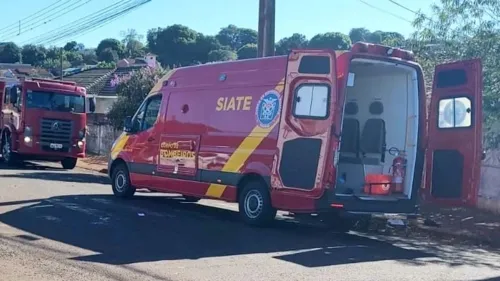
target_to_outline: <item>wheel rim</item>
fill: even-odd
[[[264,201],[263,197],[261,193],[255,190],[251,190],[253,191],[248,192],[246,196],[245,195],[244,206],[244,210],[246,214],[249,218],[254,219],[258,217],[262,212],[264,205]]]
[[[5,140],[2,151],[2,155],[5,161],[8,162],[10,159],[10,144],[8,140]]]
[[[127,181],[127,180],[123,172],[121,171],[116,175],[115,180],[115,187],[118,192],[122,192],[126,189]]]

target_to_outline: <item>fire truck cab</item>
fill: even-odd
[[[64,169],[73,169],[76,165],[78,158],[85,157],[86,113],[86,89],[78,86],[74,82],[32,78],[32,79],[12,82],[0,81],[0,106],[1,110],[0,127],[1,152],[3,161],[9,165],[14,164],[22,160],[35,160],[60,161]],[[95,108],[95,102],[90,99],[89,109],[92,113]]]
[[[237,202],[243,219],[249,224],[262,224],[271,221],[279,209],[298,214],[318,214],[336,217],[382,214],[416,214],[418,210],[419,191],[425,198],[457,205],[472,205],[476,202],[481,152],[482,73],[480,60],[463,61],[436,66],[431,97],[426,95],[422,70],[409,51],[374,44],[356,43],[350,51],[336,52],[329,50],[292,50],[289,55],[210,64],[173,69],[153,89],[133,117],[127,118],[123,134],[116,140],[111,152],[109,169],[114,195],[130,198],[139,187],[161,192],[181,193],[189,201],[209,198]]]

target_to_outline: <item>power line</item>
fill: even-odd
[[[122,6],[132,2],[133,0],[122,1],[122,3],[118,1],[111,5],[96,12],[64,25],[60,27],[51,30],[45,33],[36,36],[21,43],[23,44],[29,42],[39,42],[43,41],[48,38],[59,36],[64,32],[73,30],[77,30],[87,23],[91,20],[101,17],[102,15]]]
[[[47,14],[50,14],[53,10],[65,5],[72,2],[70,1],[72,0],[66,0],[65,2],[54,7],[49,10],[37,15],[36,14],[44,10],[41,10],[33,15],[32,17],[28,17],[21,20],[15,25],[18,25],[10,28],[5,28],[7,29],[1,32],[2,33],[8,33],[12,31],[19,31],[21,23],[26,24],[30,23],[34,21],[39,21],[40,17],[43,21],[43,17]]]
[[[96,14],[85,17],[70,23],[61,28],[57,28],[51,31],[36,37],[32,39],[32,42],[36,44],[52,44],[60,41],[64,39],[92,31],[127,13],[151,1],[151,0],[131,0],[127,1],[121,1],[105,8]]]
[[[384,10],[377,7],[362,0],[358,0],[362,3],[368,6],[381,12],[385,13],[402,20],[407,22],[412,23],[412,22],[400,16],[390,12]]]
[[[115,16],[111,17],[106,21],[104,21],[100,24],[97,25],[92,28],[80,33],[74,35],[74,36],[67,37],[64,39],[70,39],[68,38],[74,39],[79,38],[79,37],[91,32],[112,21],[120,16],[124,15],[141,6],[152,0],[147,0],[147,1],[123,12]],[[56,41],[54,41],[51,43],[53,44],[58,42],[62,40],[60,39]]]
[[[387,0],[390,2],[404,9],[417,15],[419,15],[419,13],[399,3],[393,0]]]
[[[25,21],[23,20],[29,19],[36,15],[37,14],[50,8],[63,0],[59,0],[50,5],[30,15],[5,27],[0,29],[0,32],[4,31],[4,30],[9,28],[10,27],[15,26],[17,27],[20,21]]]
[[[86,27],[79,32],[77,33],[70,33],[66,35],[54,39],[44,44],[54,44],[63,40],[63,39],[67,40],[69,38],[77,38],[93,31],[126,14],[130,12],[151,1],[153,0],[143,0],[143,2],[141,3],[135,4],[135,5],[125,9],[110,16],[100,21],[98,21],[93,24]]]
[[[24,30],[20,33],[17,36],[21,34],[22,33],[25,33],[33,30],[36,29],[41,26],[53,21],[53,20],[61,17],[87,4],[94,0],[86,0],[85,2],[81,3],[81,2],[85,0],[74,0],[71,5],[60,10],[51,15],[48,16],[52,18],[43,19],[41,20],[42,22],[37,25],[37,21],[27,26],[23,27]],[[6,35],[1,38],[0,41],[5,41],[4,37],[5,38],[8,38],[8,36],[13,36],[17,34],[17,31]]]

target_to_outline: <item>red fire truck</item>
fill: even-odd
[[[32,78],[28,80],[11,82],[0,81],[0,97],[1,115],[0,122],[1,152],[4,163],[13,164],[22,160],[37,160],[60,161],[64,169],[72,169],[76,166],[77,158],[85,157],[86,113],[86,89],[78,86],[74,82]],[[93,112],[96,104],[90,99],[89,109]]]
[[[418,212],[419,189],[427,198],[453,204],[473,205],[476,201],[481,153],[482,72],[480,60],[461,61],[436,66],[429,107],[421,67],[415,62],[411,52],[374,44],[356,43],[350,51],[338,52],[327,50],[292,50],[289,55],[210,64],[173,69],[155,86],[134,115],[125,120],[125,132],[114,142],[109,163],[109,169],[114,195],[129,198],[139,187],[161,192],[180,193],[189,201],[207,198],[238,202],[241,216],[248,223],[257,225],[272,221],[278,209],[300,214],[316,214],[339,218],[362,215],[389,214],[409,215]]]

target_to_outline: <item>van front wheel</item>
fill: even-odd
[[[134,195],[136,190],[131,184],[129,173],[126,165],[122,164],[118,164],[112,171],[112,177],[111,175],[112,185],[112,189],[115,196],[121,198],[129,198]]]
[[[243,189],[239,198],[239,212],[244,222],[250,225],[259,226],[263,226],[272,222],[276,216],[277,210],[272,207],[271,198],[267,186],[259,181],[251,181],[243,186]]]

